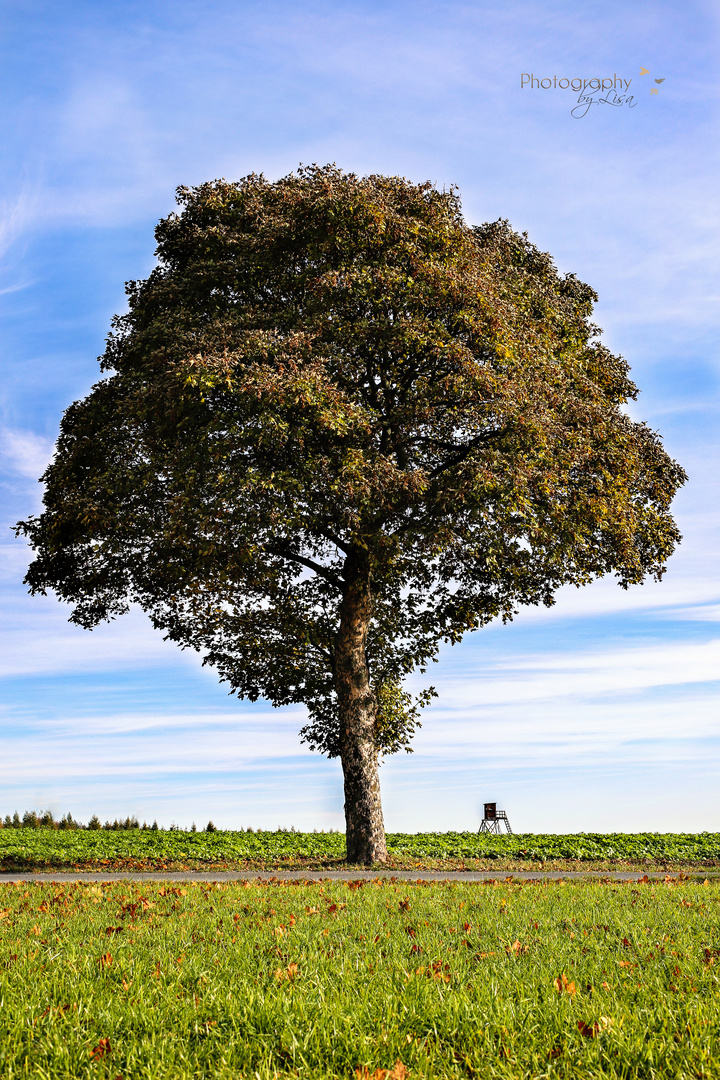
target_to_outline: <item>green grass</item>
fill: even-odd
[[[232,868],[330,868],[344,865],[345,838],[343,833],[251,832],[192,833],[183,831],[10,829],[0,829],[0,869],[54,869],[91,868],[99,869]],[[497,835],[452,832],[417,834],[388,834],[391,867],[496,868],[592,866],[603,868],[619,865],[650,867],[707,866],[720,865],[720,833],[683,834],[646,834]]]
[[[10,1080],[21,1077],[179,1080],[200,1077],[270,1080],[274,1077],[329,1078],[394,1078],[643,1077],[720,1077],[720,886],[672,882],[637,884],[473,884],[411,885],[387,880],[369,883],[169,885],[123,882],[0,886],[0,1075]]]

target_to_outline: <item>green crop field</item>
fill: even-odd
[[[668,881],[601,884],[518,883],[414,885],[390,881],[308,884],[191,883],[179,886],[127,882],[0,884],[0,1074],[3,1078],[165,1080],[296,1077],[306,1080],[419,1080],[423,1078],[720,1078],[720,885]]]
[[[113,830],[0,828],[0,868],[7,870],[95,869],[256,868],[332,868],[344,865],[345,837],[341,833],[258,832],[186,832],[179,830]],[[601,869],[618,865],[667,868],[720,865],[720,833],[685,834],[641,834],[501,835],[450,832],[418,834],[389,834],[387,839],[392,868],[420,867],[452,869],[566,867],[574,864]]]

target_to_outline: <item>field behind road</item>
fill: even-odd
[[[342,833],[303,833],[291,831],[186,832],[181,830],[128,829],[70,830],[0,828],[0,871],[99,870],[207,870],[340,869],[344,866],[345,839]],[[585,834],[551,835],[527,834],[502,835],[450,833],[388,834],[389,869],[470,870],[582,870],[625,869],[673,871],[720,867],[720,833],[683,834]]]

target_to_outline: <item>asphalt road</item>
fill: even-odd
[[[557,881],[610,881],[679,880],[679,873],[652,872],[645,875],[635,871],[542,872],[520,871],[514,873],[459,871],[452,872],[411,870],[373,871],[359,869],[338,871],[285,871],[267,872],[247,871],[185,872],[179,871],[138,873],[128,872],[84,872],[6,873],[0,874],[0,882],[52,882],[113,881],[154,882],[221,882],[248,881],[264,883],[270,882],[299,881],[303,882],[377,880],[420,882]],[[683,880],[696,881],[720,881],[720,873],[716,871],[696,871],[681,875]]]

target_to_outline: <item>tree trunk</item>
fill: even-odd
[[[335,644],[335,680],[340,720],[341,757],[344,779],[347,862],[369,866],[387,861],[387,852],[381,803],[377,748],[374,731],[377,709],[377,700],[371,686],[366,655],[366,641],[372,610],[367,559],[353,554],[346,559],[345,578],[347,585],[340,611],[340,626]]]

